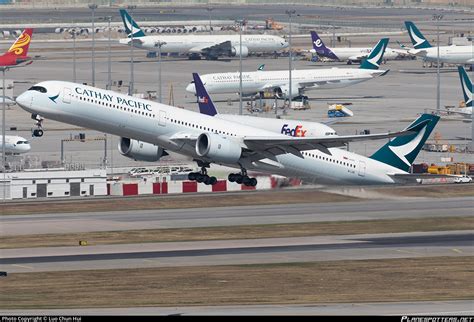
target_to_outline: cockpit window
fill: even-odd
[[[39,86],[33,86],[31,87],[27,90],[32,90],[41,92],[42,93],[46,93],[47,91],[45,87]]]
[[[22,144],[29,144],[29,142],[27,141],[17,141],[16,145],[17,143],[17,145]]]

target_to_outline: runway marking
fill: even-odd
[[[403,250],[397,249],[396,251],[401,253],[405,253],[417,255],[422,255],[421,253],[413,252],[414,251]]]
[[[463,252],[461,250],[454,248],[451,250],[457,253],[462,254]]]
[[[29,269],[33,270],[34,268],[34,267],[23,265],[16,264],[12,264],[12,266],[23,268]]]

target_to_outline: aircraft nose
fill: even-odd
[[[30,107],[31,101],[31,93],[27,91],[18,96],[15,101],[16,101],[17,104],[23,108],[27,108]]]

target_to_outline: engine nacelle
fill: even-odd
[[[236,47],[232,47],[231,52],[231,56],[240,56],[240,46],[234,46]],[[248,47],[244,46],[242,46],[242,57],[247,57],[249,53]]]
[[[238,162],[241,156],[242,150],[241,146],[237,143],[229,139],[210,133],[202,133],[198,138],[196,142],[196,151],[197,155],[201,157],[205,157],[211,160],[219,163],[223,163],[230,164]]]
[[[153,162],[157,161],[162,157],[168,155],[168,154],[163,148],[156,145],[127,138],[121,137],[118,146],[119,153],[123,155],[136,161],[144,161]]]
[[[290,93],[289,92],[289,84],[287,85],[283,85],[274,89],[274,94],[279,98],[289,98]],[[292,84],[292,91],[291,95],[293,98],[298,96],[301,94],[298,86],[294,84]]]

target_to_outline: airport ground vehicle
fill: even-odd
[[[471,177],[467,175],[462,175],[464,176],[460,176],[454,179],[454,182],[457,183],[468,183],[472,182],[472,178]]]

